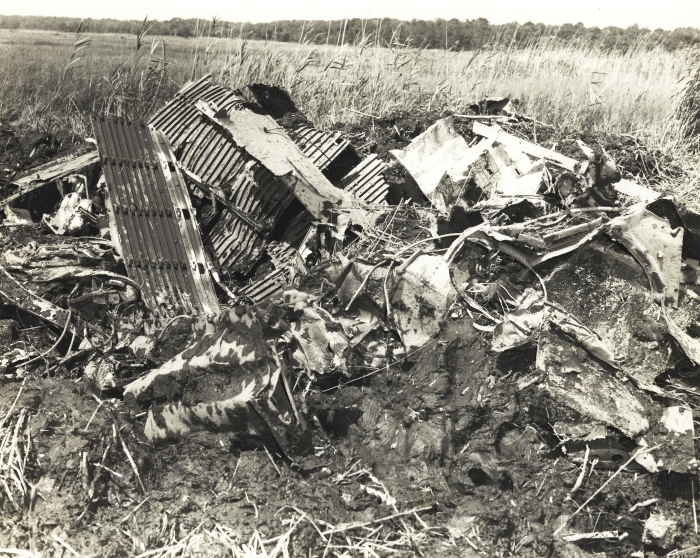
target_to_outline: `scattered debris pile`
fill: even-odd
[[[453,555],[586,555],[590,551],[632,556],[661,554],[696,544],[694,405],[700,395],[700,218],[654,190],[625,178],[605,150],[579,142],[577,158],[531,143],[494,123],[508,100],[488,100],[474,107],[475,115],[442,118],[383,161],[375,152],[363,158],[344,135],[315,130],[282,89],[256,84],[233,92],[205,78],[185,86],[148,124],[106,117],[94,119],[94,138],[75,154],[36,169],[13,183],[14,191],[2,201],[0,276],[0,368],[5,387],[42,381],[74,380],[99,403],[80,435],[87,436],[95,416],[100,435],[76,447],[83,485],[88,496],[81,511],[39,541],[36,525],[47,522],[62,483],[53,445],[65,419],[40,392],[34,404],[18,392],[0,421],[0,504],[8,510],[27,510],[34,529],[16,530],[6,539],[31,556],[56,546],[78,555],[65,539],[81,521],[108,521],[111,507],[141,500],[117,529],[142,556],[186,550],[194,540],[258,556],[268,544],[293,554],[408,551],[426,556],[437,541]],[[306,478],[327,487],[333,501],[322,515],[317,496],[286,499],[291,517],[287,534],[264,541],[249,518],[244,523],[253,538],[245,545],[240,532],[216,524],[206,537],[184,519],[198,510],[180,507],[180,523],[168,527],[174,508],[168,507],[158,536],[137,525],[134,514],[158,489],[163,500],[169,475],[155,466],[156,457],[193,442],[240,456],[225,490],[214,480],[215,507],[229,503],[242,455],[263,455],[300,495]],[[387,169],[405,169],[400,191],[414,193],[393,203]],[[470,134],[457,133],[458,118],[473,120]],[[259,511],[247,488],[241,490],[258,521]],[[256,498],[273,490],[261,481]],[[75,423],[63,441],[77,439]],[[518,119],[511,110],[502,125]]]

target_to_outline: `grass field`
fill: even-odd
[[[643,49],[644,44],[626,54],[602,52],[593,45],[553,46],[544,39],[523,50],[510,49],[505,40],[479,52],[423,51],[401,45],[379,48],[369,38],[358,45],[314,47],[306,44],[248,42],[239,40],[234,29],[225,37],[210,38],[204,32],[194,39],[109,35],[81,36],[52,32],[2,30],[0,34],[0,119],[30,130],[69,133],[75,137],[89,135],[88,117],[97,111],[145,118],[188,80],[211,72],[219,83],[235,87],[252,82],[265,82],[287,87],[300,108],[319,126],[356,121],[366,115],[382,117],[395,111],[446,110],[458,112],[483,96],[508,96],[518,101],[518,111],[567,131],[593,131],[609,134],[631,134],[653,147],[684,151],[675,114],[684,83],[697,64],[693,53]]]

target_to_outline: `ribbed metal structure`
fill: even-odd
[[[279,269],[291,266],[296,259],[298,254],[297,250],[286,242],[271,242],[267,250],[268,254],[276,269]]]
[[[182,87],[172,100],[163,107],[151,120],[149,124],[161,131],[168,137],[174,149],[178,148],[183,142],[188,140],[192,125],[200,119],[200,114],[194,106],[199,99],[209,102],[213,102],[220,108],[228,110],[241,109],[246,100],[229,89],[213,84],[209,75],[208,75],[195,82],[191,82]]]
[[[199,125],[192,130],[191,140],[181,148],[180,163],[207,184],[219,186],[225,193],[227,201],[235,207],[236,211],[224,208],[220,217],[205,240],[212,246],[219,265],[236,271],[247,272],[263,254],[270,231],[279,216],[294,198],[290,190],[264,167],[232,142],[229,135],[208,122],[199,121]],[[257,223],[257,227],[252,225],[251,221]],[[242,213],[247,219],[241,218]]]
[[[285,242],[271,242],[267,248],[267,252],[275,268],[275,270],[260,280],[239,289],[238,294],[240,296],[248,298],[257,304],[271,297],[284,291],[289,284],[292,278],[295,261],[298,257],[298,253],[296,249]]]
[[[163,132],[171,141],[178,153],[180,163],[206,184],[220,187],[227,195],[226,201],[233,205],[237,211],[224,208],[220,217],[205,239],[213,248],[220,266],[241,272],[248,272],[263,254],[270,230],[279,216],[294,198],[288,188],[242,149],[235,145],[228,134],[220,129],[198,111],[194,105],[199,100],[213,102],[220,108],[230,110],[240,110],[244,100],[228,89],[213,84],[208,76],[186,86],[151,121],[151,125]],[[250,221],[263,224],[256,228]],[[246,215],[250,219],[241,219],[241,214]]]
[[[379,159],[376,154],[372,154],[364,160],[341,180],[341,185],[343,189],[354,194],[358,198],[370,203],[387,204],[386,199],[389,189],[389,184],[384,180],[383,172],[386,168],[386,163]]]
[[[276,294],[283,292],[285,288],[289,285],[290,279],[290,271],[287,267],[283,269],[278,269],[269,274],[263,279],[239,289],[236,295],[249,299],[256,304],[260,303]]]
[[[108,210],[114,222],[121,246],[128,276],[141,285],[143,301],[156,315],[166,318],[182,314],[198,315],[219,313],[219,306],[206,266],[203,248],[186,186],[175,163],[175,158],[166,137],[161,133],[140,123],[130,123],[122,119],[99,119],[92,120],[109,193]]]
[[[290,137],[294,140],[308,158],[322,171],[326,169],[342,152],[350,146],[349,140],[343,138],[340,132],[329,133],[310,127],[301,126],[295,129],[290,133]]]

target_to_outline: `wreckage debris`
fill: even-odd
[[[389,191],[389,186],[384,178],[383,173],[387,165],[374,154],[372,154],[362,161],[345,176],[341,180],[341,187],[345,190],[353,194],[360,199],[370,203],[383,204],[387,203],[386,199]]]
[[[185,86],[168,105],[152,118],[151,125],[166,135],[179,156],[179,162],[198,193],[206,243],[211,245],[220,267],[247,273],[265,255],[265,248],[281,221],[290,219],[285,212],[294,209],[294,217],[306,215],[305,229],[309,229],[312,219],[320,217],[318,203],[307,208],[308,213],[291,204],[295,196],[304,203],[311,203],[309,199],[298,195],[284,176],[295,170],[290,167],[281,170],[275,162],[265,163],[265,154],[251,152],[260,141],[275,136],[277,150],[285,144],[294,161],[309,161],[318,169],[339,178],[349,172],[343,183],[346,187],[363,188],[359,198],[378,203],[389,189],[378,176],[382,169],[363,167],[354,149],[339,133],[330,134],[305,126],[290,130],[288,135],[276,121],[264,118],[269,104],[261,101],[263,97],[254,95],[253,90],[261,90],[261,86],[252,86],[237,93],[212,83],[211,78],[206,76],[195,83]],[[232,111],[238,111],[237,116],[257,122],[258,139],[248,146],[244,127],[233,133],[231,127],[225,128],[215,115],[222,117]],[[329,200],[339,198],[326,179],[306,166],[306,180],[325,193]],[[290,99],[284,111],[272,109],[271,115],[278,118],[296,109]],[[304,157],[300,158],[291,145],[290,138],[299,146]],[[302,241],[305,230],[290,240],[294,245]],[[258,114],[244,109],[252,101]],[[230,120],[233,126],[239,119]]]
[[[193,220],[194,212],[182,177],[177,168],[175,158],[164,135],[141,124],[107,119],[94,119],[94,125],[109,193],[107,206],[113,232],[112,240],[124,261],[128,274],[143,287],[142,295],[146,304],[154,313],[172,317],[183,313],[213,315],[218,313],[219,307],[208,271],[200,236]]]
[[[44,374],[73,363],[97,392],[121,394],[133,416],[146,416],[143,433],[148,441],[165,443],[198,434],[227,432],[236,448],[264,450],[271,460],[312,472],[332,438],[372,436],[363,451],[376,458],[378,469],[406,467],[421,481],[449,462],[448,485],[465,494],[482,487],[510,491],[518,481],[507,474],[502,462],[546,450],[583,466],[568,494],[578,493],[595,467],[646,474],[694,475],[696,471],[693,410],[677,393],[697,390],[673,374],[700,365],[699,319],[700,217],[678,207],[672,199],[626,178],[602,147],[577,142],[577,159],[506,132],[517,115],[498,116],[509,100],[492,98],[476,108],[470,135],[457,132],[456,116],[439,120],[386,160],[353,146],[343,133],[314,129],[282,89],[256,84],[232,91],[205,77],[182,88],[147,124],[105,117],[93,120],[97,148],[41,167],[15,182],[3,205],[0,301],[8,313],[0,318],[0,370],[5,377],[24,377],[41,364]],[[497,440],[469,447],[470,433],[480,428],[493,393],[506,394],[523,409],[501,425]],[[636,539],[656,548],[671,549],[677,543],[678,523],[660,509],[639,520]],[[568,530],[559,537],[568,544],[628,544],[631,530]],[[403,170],[414,199],[389,205],[388,168]],[[385,373],[388,386],[416,367],[419,371],[395,393],[374,394],[373,376]],[[22,332],[47,328],[43,341],[28,351]],[[520,425],[528,419],[556,442],[540,445],[535,427]],[[385,489],[363,487],[364,494],[392,501]],[[560,530],[578,513],[563,517]]]
[[[85,205],[87,196],[87,183],[92,182],[99,166],[99,155],[94,145],[87,143],[79,147],[76,154],[66,156],[36,168],[30,175],[15,180],[12,185],[16,190],[11,195],[0,201],[0,211],[5,214],[4,225],[20,225],[31,224],[45,219],[50,222],[49,216],[58,202],[69,203],[64,199],[66,193],[72,194],[73,202],[83,204],[79,214],[68,211],[66,217],[77,215],[79,219],[92,221],[97,218],[92,213],[90,205]],[[76,185],[84,186],[83,192],[73,191]],[[77,232],[82,227],[78,225],[75,231],[70,232]]]
[[[170,103],[151,119],[150,125],[164,133],[178,155],[178,161],[193,184],[199,203],[198,212],[204,224],[204,241],[211,246],[220,267],[246,272],[264,255],[264,248],[278,218],[289,206],[294,198],[290,191],[262,165],[236,144],[226,132],[209,119],[195,106],[198,101],[214,102],[220,111],[235,110],[242,107],[244,100],[228,89],[215,85],[206,77],[183,88]]]

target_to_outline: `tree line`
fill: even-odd
[[[148,22],[151,35],[190,37],[201,35],[212,36],[242,37],[251,40],[262,40],[288,42],[307,42],[313,44],[355,44],[364,41],[385,46],[404,45],[423,48],[455,50],[473,50],[496,44],[507,44],[517,48],[522,48],[544,38],[553,42],[591,44],[607,50],[626,51],[632,48],[646,48],[661,47],[670,51],[700,45],[700,29],[685,27],[670,31],[661,29],[652,30],[634,25],[625,28],[613,27],[587,27],[580,23],[555,26],[529,22],[524,24],[512,23],[496,25],[483,18],[471,20],[445,19],[402,21],[395,19],[320,21],[285,20],[268,23],[232,23],[214,19],[209,21],[175,18],[169,20]],[[32,16],[0,16],[0,28],[74,32],[82,20],[76,18]],[[89,33],[119,33],[134,34],[143,28],[144,22],[136,20],[88,19],[83,22],[83,28]]]

